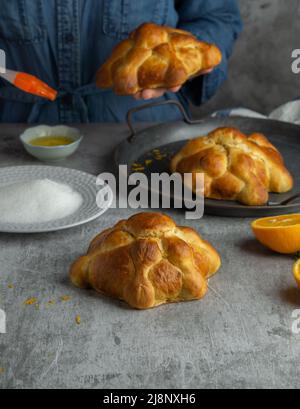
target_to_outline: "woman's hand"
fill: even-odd
[[[146,89],[135,94],[134,97],[137,100],[142,100],[140,99],[147,100],[161,97],[167,92],[171,92],[175,93],[179,91],[181,89],[181,85],[177,87],[168,89],[161,88],[155,89]]]
[[[141,91],[134,95],[135,100],[146,100],[158,98],[162,97],[166,92],[171,92],[175,93],[179,91],[182,87],[180,86],[168,89],[163,88],[153,89],[145,89]],[[214,70],[212,69],[208,70],[203,71],[196,76],[203,75],[211,73]]]

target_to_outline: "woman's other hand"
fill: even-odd
[[[134,97],[137,100],[148,100],[162,97],[166,92],[171,92],[175,93],[178,92],[181,88],[181,86],[180,86],[168,89],[163,88],[151,89],[145,89],[135,94]],[[197,75],[203,75],[211,73],[214,70],[213,69],[207,70],[203,71],[199,74]]]
[[[179,91],[181,89],[181,85],[177,87],[168,89],[161,88],[155,89],[146,89],[135,94],[134,97],[137,100],[147,100],[161,97],[162,96],[167,92],[171,92],[175,93]]]

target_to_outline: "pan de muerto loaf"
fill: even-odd
[[[211,245],[202,239],[196,231],[187,227],[178,227],[170,217],[157,213],[140,213],[125,221],[121,221],[112,228],[104,231],[92,241],[87,255],[78,259],[71,268],[70,274],[72,283],[81,288],[92,288],[99,292],[125,301],[131,306],[138,309],[145,309],[154,307],[164,303],[198,299],[203,298],[207,291],[207,279],[219,270],[221,262],[219,255]]]
[[[267,203],[269,198],[269,192],[282,193],[292,190],[294,182],[292,176],[286,168],[282,156],[278,151],[268,140],[264,135],[256,133],[248,137],[235,128],[219,128],[212,132],[208,136],[190,140],[183,148],[171,161],[171,172],[198,174],[203,172],[205,176],[205,184],[204,193],[206,198],[229,200],[235,200],[247,205],[263,205]],[[195,184],[192,189],[195,191]]]
[[[221,63],[222,57],[220,50],[215,46],[200,41],[190,33],[182,30],[172,28],[149,23],[145,23],[133,32],[128,39],[121,42],[114,50],[110,57],[99,70],[97,74],[97,85],[101,88],[113,88],[116,94],[121,95],[132,95],[144,89],[171,88],[179,86],[183,84],[190,78],[199,74],[203,71],[213,68]]]

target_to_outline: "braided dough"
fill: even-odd
[[[285,166],[282,156],[263,134],[255,133],[248,137],[235,128],[219,128],[212,132],[208,136],[199,138],[189,141],[177,155],[172,159],[170,167],[172,172],[197,174],[204,173],[205,177],[204,193],[206,198],[229,200],[236,200],[247,205],[263,205],[267,203],[269,198],[269,192],[280,193],[286,192],[292,189],[294,183],[293,178]],[[195,193],[195,182],[192,187]]]
[[[111,56],[98,71],[97,76],[97,85],[101,88],[114,88],[115,93],[119,95],[132,95],[144,89],[167,88],[173,88],[184,84],[188,79],[201,73],[201,71],[210,69],[220,64],[222,57],[220,50],[215,46],[199,41],[191,33],[181,30],[149,23],[145,23],[133,32],[128,39],[121,42],[114,50]]]
[[[169,302],[175,302],[203,298],[207,291],[207,279],[218,271],[221,263],[219,255],[211,245],[200,237],[196,231],[187,227],[177,227],[173,220],[165,215],[157,213],[140,213],[125,221],[121,221],[112,228],[104,231],[93,240],[86,256],[80,257],[71,268],[70,274],[72,283],[81,288],[92,288],[99,292],[125,301],[131,306],[138,309],[148,309]]]

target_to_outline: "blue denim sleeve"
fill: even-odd
[[[242,21],[238,5],[236,0],[215,0],[211,1],[203,0],[180,0],[176,2],[179,19],[178,27],[191,32],[199,39],[207,42],[216,44],[221,50],[223,55],[222,63],[209,75],[201,76],[189,82],[182,88],[182,95],[196,105],[200,105],[210,99],[217,91],[227,76],[228,61],[233,49],[234,42],[242,30]]]

